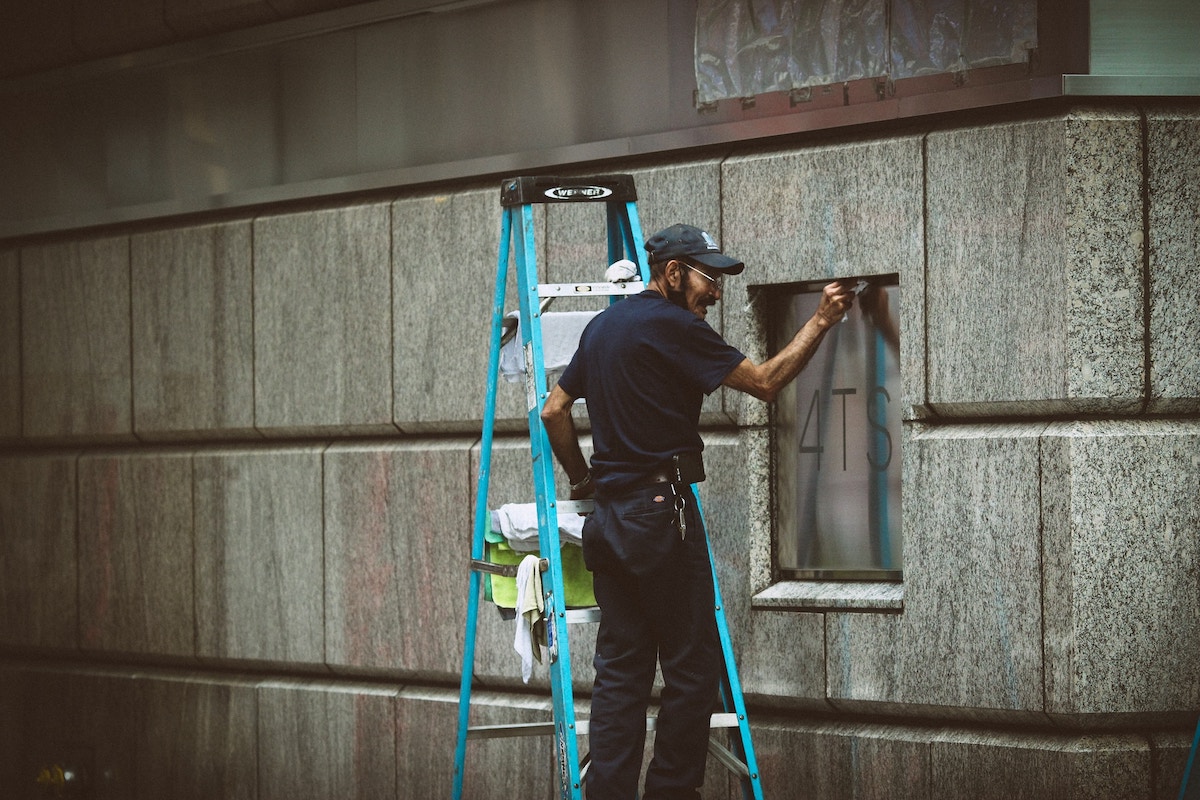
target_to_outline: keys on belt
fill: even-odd
[[[671,489],[674,499],[674,507],[676,514],[676,524],[682,540],[686,540],[686,528],[685,509],[686,503],[684,495],[679,491],[678,484],[670,483]]]

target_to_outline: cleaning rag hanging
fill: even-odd
[[[541,664],[543,660],[541,649],[546,645],[545,621],[543,617],[544,605],[539,557],[535,555],[527,555],[519,564],[517,576],[517,602],[515,626],[514,649],[520,657],[522,679],[527,684],[532,674],[532,663],[535,658]]]

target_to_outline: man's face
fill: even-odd
[[[706,319],[707,311],[709,307],[715,304],[722,295],[722,285],[721,276],[710,276],[699,267],[687,265],[680,261],[682,282],[680,295],[676,302],[702,319]]]

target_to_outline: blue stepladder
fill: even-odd
[[[553,735],[559,797],[563,800],[582,800],[589,758],[580,756],[579,737],[588,733],[588,720],[576,720],[568,623],[598,621],[600,610],[566,608],[558,513],[589,513],[592,502],[556,499],[554,458],[540,415],[549,390],[543,353],[542,316],[553,299],[608,297],[610,303],[643,290],[649,280],[636,204],[636,191],[632,175],[619,174],[574,178],[529,176],[506,179],[501,184],[501,226],[491,323],[487,384],[472,540],[453,783],[453,800],[463,800],[468,739]],[[537,517],[553,721],[470,727],[470,710],[483,573],[515,577],[517,566],[490,564],[485,559],[485,536],[491,523],[488,502],[501,347],[505,332],[505,296],[510,264],[516,269],[520,341],[525,358],[526,404]],[[624,258],[636,264],[637,278],[625,282],[571,283],[563,284],[539,283],[535,241],[534,204],[605,202],[608,264]],[[715,597],[715,613],[724,662],[720,696],[724,712],[712,714],[712,728],[728,729],[730,748],[711,738],[710,753],[740,779],[744,799],[762,800],[761,783],[713,557],[709,541]],[[647,730],[655,728],[651,717]]]

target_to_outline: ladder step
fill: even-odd
[[[502,738],[553,735],[555,731],[555,722],[534,722],[468,727],[468,738]],[[737,715],[732,712],[713,713],[710,719],[710,729],[738,728]],[[588,735],[590,728],[590,720],[576,720],[576,731],[577,735]],[[656,730],[657,717],[647,717],[647,731],[652,732]]]
[[[566,624],[589,623],[595,623],[600,621],[601,617],[600,608],[598,606],[585,608],[567,609],[564,611]]]
[[[601,282],[593,283],[558,283],[538,284],[537,288],[539,298],[567,296],[623,296],[639,293],[645,289],[643,281],[631,281],[620,283]]]
[[[594,510],[594,500],[587,499],[585,500],[556,500],[557,508],[560,513],[576,513],[582,515],[591,514]]]
[[[503,577],[514,578],[518,576],[519,564],[495,564],[482,560],[470,559],[470,569],[478,572],[482,572]],[[541,559],[539,565],[541,571],[544,572],[548,569],[549,564],[547,559]]]

